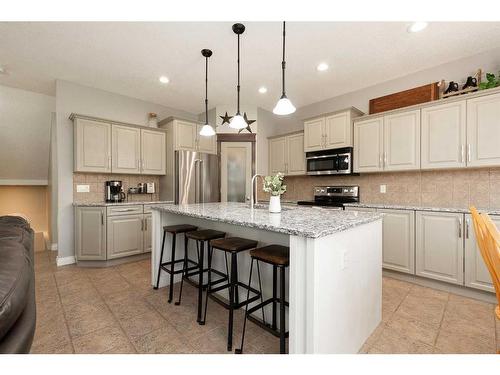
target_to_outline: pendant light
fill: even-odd
[[[247,124],[244,118],[240,112],[240,36],[245,30],[245,25],[237,23],[232,26],[233,33],[237,34],[238,48],[237,66],[238,66],[237,73],[238,71],[237,95],[237,111],[234,117],[230,120],[229,127],[236,129],[243,129],[247,127]]]
[[[214,136],[216,133],[213,127],[209,124],[208,119],[208,60],[210,56],[211,58],[212,52],[210,49],[204,49],[200,52],[205,58],[206,62],[205,67],[205,104],[205,123],[201,129],[199,133],[202,136]]]
[[[283,48],[282,71],[282,95],[273,110],[273,113],[277,115],[287,115],[295,112],[296,110],[295,106],[291,102],[287,97],[285,91],[285,69],[286,65],[285,58],[285,22],[283,22]]]

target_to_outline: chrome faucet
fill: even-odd
[[[252,177],[251,182],[251,191],[250,204],[250,208],[253,209],[255,204],[257,204],[258,199],[257,198],[257,193],[255,196],[255,203],[254,200],[254,181],[259,177],[263,178],[263,176],[259,174],[256,174]]]

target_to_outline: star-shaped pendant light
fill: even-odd
[[[231,119],[232,119],[233,116],[228,116],[227,110],[224,116],[218,116],[223,120],[221,125],[225,125],[223,124],[227,123],[229,124]]]
[[[247,116],[246,112],[245,112],[243,117],[247,125],[245,128],[239,130],[238,133],[240,133],[244,130],[246,130],[250,133],[253,133],[251,128],[251,124],[255,122],[257,120],[249,120]]]

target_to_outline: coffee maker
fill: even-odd
[[[106,181],[105,186],[105,199],[107,203],[110,203],[123,202],[125,198],[125,193],[123,192],[122,181]]]

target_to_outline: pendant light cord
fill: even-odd
[[[206,120],[205,124],[208,125],[208,57],[206,57],[206,66],[205,85],[205,104]]]
[[[285,58],[285,20],[283,23],[283,49],[282,68],[282,96],[285,96],[285,69],[286,65]]]
[[[240,34],[238,34],[237,37],[237,46],[238,51],[237,62],[237,72],[238,76],[237,91],[237,115],[240,115]]]

